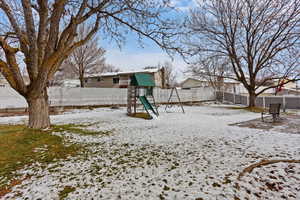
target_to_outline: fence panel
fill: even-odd
[[[48,89],[50,105],[53,106],[71,106],[94,105],[114,105],[127,104],[127,88],[70,88],[52,87]],[[11,88],[0,88],[0,108],[24,108],[28,106],[25,99]],[[215,96],[214,92],[212,88],[204,87],[206,88],[200,88],[188,90],[177,89],[182,102],[200,101],[211,100],[215,100]],[[154,95],[156,102],[160,103],[167,102],[171,92],[171,89],[166,89],[154,88]],[[175,92],[172,97],[172,101],[178,101],[176,94]]]
[[[267,107],[272,103],[278,103],[282,104],[282,108],[291,109],[300,109],[300,97],[298,96],[266,96],[262,97],[257,97],[256,100],[256,106],[263,107]],[[237,95],[237,93],[233,99],[233,94],[229,93],[224,93],[224,100],[227,101],[237,104],[248,105],[248,98],[247,96]],[[221,92],[217,92],[216,96],[217,98],[217,100],[222,101],[223,99],[223,93]]]
[[[260,107],[264,107],[263,98],[264,97],[257,97],[256,100],[256,106]]]
[[[300,109],[300,97],[285,97],[286,107],[288,109]]]
[[[224,93],[224,99],[226,99],[226,101],[234,102],[234,94],[230,93]]]
[[[279,103],[283,106],[284,101],[283,103],[283,97],[265,97],[265,103],[266,107],[269,107],[270,104]]]

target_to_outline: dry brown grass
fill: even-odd
[[[259,113],[264,112],[267,110],[261,107],[237,107],[231,106],[233,107],[225,107],[229,109],[242,110],[246,110],[250,112]]]

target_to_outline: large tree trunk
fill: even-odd
[[[255,91],[249,91],[249,102],[248,106],[251,107],[255,107],[256,105],[256,96]]]
[[[83,74],[81,74],[79,75],[80,83],[80,87],[83,88],[84,86],[84,78]]]
[[[49,107],[47,90],[45,89],[43,93],[37,97],[31,98],[29,97],[27,98],[29,115],[29,120],[28,127],[30,128],[41,129],[50,127]]]

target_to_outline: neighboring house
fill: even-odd
[[[181,83],[181,88],[184,89],[189,89],[203,87],[207,87],[211,86],[211,84],[208,80],[199,78],[191,77],[190,77],[186,79]],[[235,81],[230,79],[223,79],[225,80],[220,82],[220,87],[224,87],[226,92],[240,93],[240,91],[239,91],[241,86],[240,82]]]
[[[2,76],[1,68],[0,70],[0,87],[10,87],[9,83],[7,81],[3,75]]]
[[[283,86],[283,88],[288,89],[296,89],[297,87],[297,82],[296,81],[292,81],[287,83]]]
[[[262,94],[267,95],[274,95],[276,92],[276,95],[300,95],[300,91],[298,89],[297,82],[295,81],[288,82],[286,83],[285,82],[289,79],[284,80],[280,81],[280,83],[285,83],[285,84],[281,87],[279,85],[278,80],[270,81],[268,81],[265,85],[261,87],[262,89],[266,87],[275,86],[279,87],[276,88],[272,88],[268,90],[267,90]]]
[[[10,85],[4,76],[0,73],[0,87],[12,87]],[[30,80],[28,76],[23,76],[23,81],[24,79],[25,84],[29,84]]]
[[[0,87],[10,87],[9,83],[7,81],[4,77],[1,76],[0,79]]]
[[[153,79],[155,83],[156,87],[161,87],[161,88],[165,87],[164,74],[164,69],[162,68],[156,68],[154,69],[148,69],[137,71],[117,72],[113,72],[96,74],[92,74],[87,77],[84,78],[85,83],[85,87],[89,87],[110,88],[127,88],[130,83],[130,78],[133,74],[138,73],[146,73],[152,75]]]
[[[201,87],[205,87],[209,86],[209,82],[205,80],[201,80],[196,78],[188,78],[184,80],[181,84],[182,89],[188,89]]]
[[[297,83],[296,81],[292,81],[288,82],[290,80],[286,79],[283,79],[285,80],[282,80],[278,82],[278,80],[274,80],[268,81],[262,86],[276,86],[282,84],[280,83],[285,83],[282,88],[289,89],[296,89],[297,87]]]
[[[278,91],[277,95],[298,95],[299,97],[300,93],[300,90],[296,88],[297,89],[282,89],[279,93]]]

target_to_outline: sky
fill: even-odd
[[[107,63],[112,65],[118,68],[122,71],[133,70],[138,70],[143,68],[147,66],[155,66],[164,63],[166,60],[172,63],[176,72],[178,76],[178,81],[181,81],[185,78],[182,72],[186,70],[187,65],[182,58],[178,55],[174,55],[172,58],[159,47],[152,41],[148,39],[143,39],[143,46],[142,48],[135,33],[131,33],[129,32],[127,36],[127,40],[125,44],[121,48],[115,43],[110,41],[104,40],[99,40],[99,45],[106,50],[106,59]],[[188,12],[190,8],[192,8],[197,0],[171,0],[171,5],[184,14]],[[1,15],[1,13],[0,14],[0,19],[4,19]],[[98,36],[101,38],[101,35]]]
[[[132,70],[136,70],[141,69],[147,66],[155,66],[159,64],[163,64],[166,60],[173,64],[175,70],[179,76],[178,79],[183,79],[183,75],[182,72],[186,69],[187,65],[184,61],[179,55],[175,55],[171,57],[155,44],[151,41],[147,40],[143,41],[144,42],[143,47],[137,42],[135,36],[129,36],[128,40],[124,46],[120,49],[117,45],[113,44],[103,41],[101,46],[106,50],[106,62],[118,68],[122,71]]]
[[[131,70],[137,70],[147,66],[154,66],[169,60],[173,64],[174,68],[177,73],[179,82],[185,78],[182,72],[186,70],[187,65],[182,58],[178,55],[176,55],[172,58],[155,44],[154,42],[147,39],[143,39],[143,48],[139,43],[134,33],[128,33],[126,44],[122,46],[121,49],[115,44],[111,42],[103,40],[100,44],[106,51],[106,62],[118,68],[122,71]],[[177,9],[183,12],[186,12],[195,5],[195,0],[172,0],[171,3]]]

